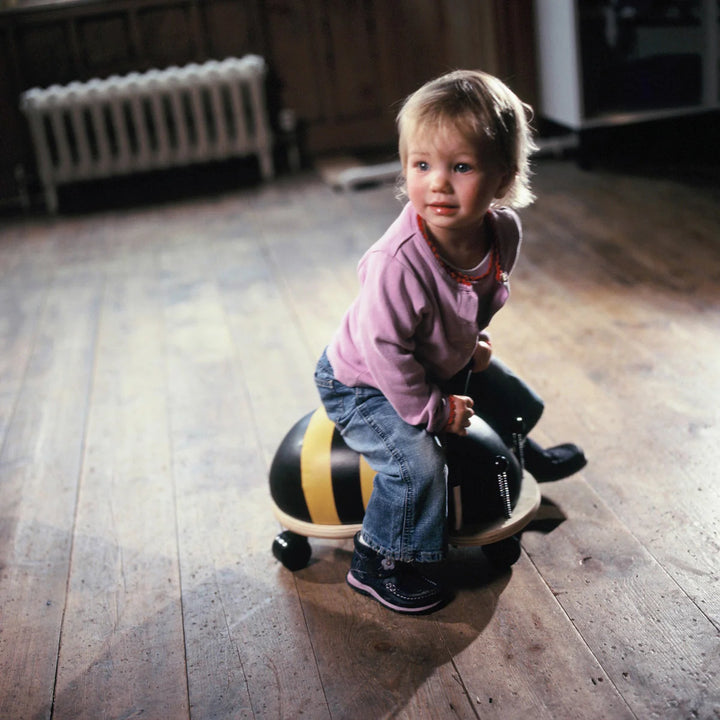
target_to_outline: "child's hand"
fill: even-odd
[[[489,339],[481,337],[476,346],[472,359],[472,372],[475,373],[483,371],[487,369],[490,363],[492,355],[492,348]]]
[[[470,418],[474,415],[473,406],[473,400],[468,396],[449,395],[450,411],[450,415],[444,431],[462,436],[467,435],[467,428],[470,424]]]

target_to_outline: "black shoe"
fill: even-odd
[[[545,482],[557,480],[567,477],[575,473],[585,466],[587,461],[583,452],[579,447],[573,444],[564,444],[544,449],[529,437],[525,439],[524,452],[525,469],[539,482]]]
[[[385,558],[372,549],[359,542],[359,532],[354,539],[355,549],[350,569],[347,575],[347,583],[358,592],[371,597],[390,609],[402,613],[423,613],[436,609],[446,601],[446,596],[439,584],[423,575],[413,565]]]

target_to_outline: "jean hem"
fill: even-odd
[[[362,538],[364,543],[381,556],[400,562],[411,563],[415,562],[420,563],[435,563],[444,561],[447,557],[447,549],[435,551],[418,551],[410,553],[406,553],[394,551],[383,546],[374,541],[362,530]]]

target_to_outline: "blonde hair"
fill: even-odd
[[[529,122],[532,115],[532,108],[523,102],[499,79],[481,71],[457,70],[439,77],[425,84],[405,100],[397,116],[400,159],[405,172],[409,137],[419,130],[439,131],[448,126],[455,128],[471,143],[479,145],[483,139],[489,139],[497,151],[504,171],[513,176],[503,197],[499,199],[502,204],[517,208],[529,205],[534,199],[530,186],[529,156],[536,149]]]

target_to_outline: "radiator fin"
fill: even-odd
[[[35,88],[22,93],[21,106],[28,120],[47,206],[51,212],[57,211],[57,186],[65,183],[209,161],[254,155],[258,157],[262,178],[273,177],[272,144],[265,99],[266,66],[263,59],[252,54],[243,57],[130,74],[41,89]]]

